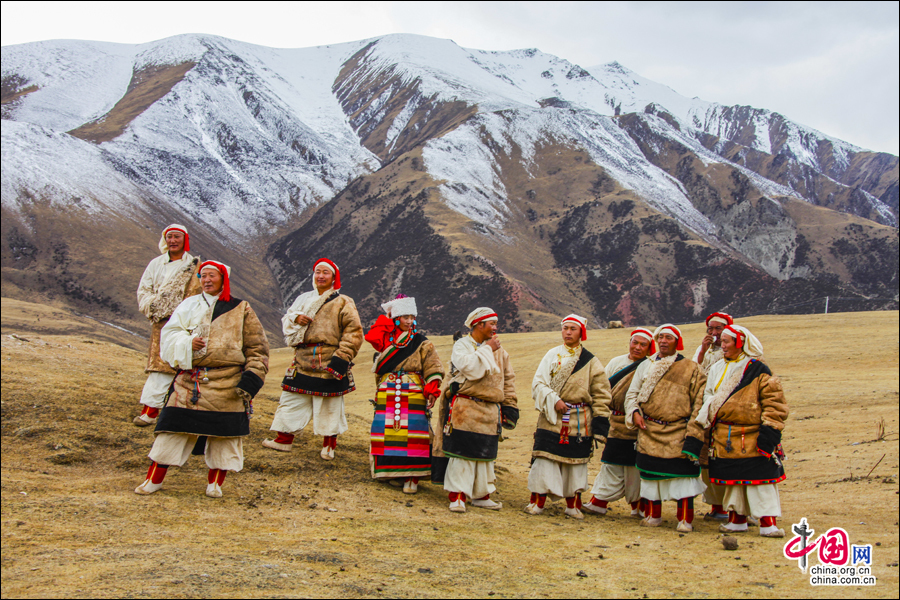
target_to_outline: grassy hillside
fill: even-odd
[[[194,456],[183,469],[172,469],[161,492],[146,498],[131,491],[145,476],[152,433],[132,426],[143,381],[144,355],[57,310],[2,299],[2,597],[141,597],[456,596],[537,597],[750,596],[756,598],[898,596],[898,404],[897,311],[742,319],[764,342],[767,360],[783,381],[791,411],[785,434],[788,478],[780,487],[786,529],[804,516],[818,533],[837,526],[847,529],[852,543],[872,543],[875,588],[815,588],[782,553],[783,541],[743,536],[737,552],[723,551],[716,525],[697,519],[695,533],[680,537],[674,530],[674,504],[663,506],[664,527],[641,529],[620,501],[607,517],[566,520],[558,503],[538,518],[520,512],[528,498],[527,478],[536,412],[531,408],[530,383],[540,357],[559,340],[554,333],[500,334],[515,366],[522,419],[501,445],[497,466],[500,513],[472,509],[465,515],[451,515],[442,489],[425,483],[414,497],[369,479],[367,449],[374,381],[367,369],[372,349],[365,347],[354,370],[358,387],[346,400],[350,431],[339,439],[336,460],[328,464],[317,458],[321,443],[310,431],[300,436],[292,454],[275,453],[261,448],[277,403],[281,375],[291,359],[288,349],[273,350],[270,375],[256,401],[243,472],[227,476],[222,500],[204,496],[206,466]],[[626,350],[628,330],[590,331],[586,346],[604,362]],[[700,324],[683,327],[691,351],[702,336]],[[37,312],[52,334],[23,328]],[[434,338],[442,359],[449,359],[450,337]],[[874,442],[877,423],[884,419],[888,441]],[[599,470],[599,452],[590,465],[591,481]]]

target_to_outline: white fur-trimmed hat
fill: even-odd
[[[381,305],[381,307],[387,315],[393,318],[405,315],[410,315],[417,316],[417,306],[414,298],[400,294],[397,298]]]

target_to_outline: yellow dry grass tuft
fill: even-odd
[[[737,553],[723,550],[714,524],[696,520],[696,532],[682,537],[674,532],[674,507],[664,506],[664,527],[652,530],[638,527],[621,501],[608,516],[577,522],[562,518],[559,504],[537,518],[523,514],[532,434],[536,419],[528,392],[535,367],[547,349],[559,341],[554,333],[500,334],[516,368],[522,421],[502,444],[497,465],[500,511],[451,515],[443,490],[424,482],[414,497],[368,479],[367,435],[374,382],[367,370],[372,348],[363,349],[355,370],[358,390],[345,399],[351,431],[341,438],[335,462],[319,460],[320,440],[307,431],[288,455],[261,448],[277,402],[280,377],[291,357],[288,349],[273,350],[270,376],[257,399],[243,472],[227,477],[222,500],[205,498],[205,466],[195,457],[182,469],[172,469],[161,492],[146,498],[131,491],[144,477],[152,434],[131,425],[143,380],[144,355],[75,329],[68,335],[12,335],[4,299],[2,349],[2,567],[3,597],[91,596],[96,597],[447,596],[614,597],[722,595],[732,597],[896,597],[898,545],[897,443],[871,441],[871,423],[883,417],[890,432],[898,427],[898,359],[895,351],[898,312],[835,314],[824,316],[757,317],[740,320],[765,343],[767,360],[783,380],[792,413],[785,432],[788,478],[780,487],[786,528],[804,516],[818,532],[837,525],[848,530],[852,543],[873,543],[875,588],[812,588],[793,562],[782,557],[782,541],[743,536]],[[626,349],[629,329],[590,331],[586,346],[605,362]],[[702,335],[701,324],[683,326],[691,351]],[[450,338],[434,339],[442,359],[449,358]],[[69,318],[48,308],[40,319]],[[863,477],[882,455],[887,455],[868,479]],[[599,471],[599,456],[590,465],[591,478]]]

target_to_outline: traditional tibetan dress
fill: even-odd
[[[381,314],[373,330],[389,327],[393,334],[387,344],[379,349],[381,336],[365,336],[380,352],[374,366],[377,387],[374,416],[370,434],[370,451],[372,476],[377,479],[414,478],[429,477],[431,473],[431,455],[428,401],[426,395],[439,396],[443,374],[443,367],[432,342],[422,334],[393,328],[393,322],[387,317]]]
[[[636,370],[646,359],[632,362],[626,354],[613,358],[608,364],[606,370],[610,375],[609,382],[611,387],[610,420],[610,428],[601,458],[601,469],[594,482],[591,493],[594,499],[604,503],[612,502],[624,497],[635,510],[640,499],[640,476],[635,466],[637,431],[627,428],[625,422],[625,404],[626,396]]]
[[[776,484],[786,479],[783,464],[784,453],[781,446],[781,433],[789,412],[780,381],[762,360],[742,354],[736,361],[722,360],[711,368],[705,392],[704,408],[698,419],[701,425],[710,423],[711,441],[709,468],[711,482],[724,487],[723,508],[744,517],[751,516],[758,519],[781,516],[780,501]]]
[[[539,365],[532,382],[532,392],[536,408],[540,413],[534,437],[532,456],[533,460],[528,482],[529,489],[533,494],[548,495],[553,499],[573,498],[587,488],[588,463],[592,457],[595,436],[605,442],[609,429],[609,416],[610,388],[604,367],[594,355],[581,345],[573,349],[561,344],[547,353]],[[556,404],[560,399],[566,404],[566,413],[556,412]]]

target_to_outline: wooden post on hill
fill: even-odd
[[[829,298],[830,297],[826,296],[825,313],[827,316],[828,312],[829,302]]]

